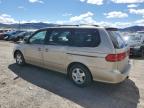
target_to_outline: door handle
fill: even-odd
[[[41,48],[38,48],[38,51],[42,51]]]
[[[47,49],[46,47],[45,52],[48,52],[48,48]]]

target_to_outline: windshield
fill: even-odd
[[[108,30],[108,32],[113,43],[114,47],[118,49],[123,48],[127,46],[126,43],[121,36],[119,31],[116,31]]]

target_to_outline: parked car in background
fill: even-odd
[[[26,31],[24,32],[22,32],[11,37],[10,40],[16,42],[24,39],[24,37],[29,36],[34,32]]]
[[[139,56],[144,57],[144,49],[143,38],[138,34],[134,34],[124,37],[125,40],[130,47],[130,55],[137,56]]]
[[[0,40],[3,40],[4,38],[4,34],[10,30],[0,30]]]
[[[0,30],[0,33],[3,33],[8,31],[10,30]]]
[[[24,31],[9,31],[11,32],[6,32],[4,35],[4,40],[9,41],[11,37],[12,37]]]
[[[125,44],[125,42],[120,35],[116,28],[110,28],[95,26],[82,26],[63,26],[53,27],[41,29],[32,34],[28,39],[25,39],[25,42],[16,45],[14,49],[13,54],[17,64],[22,66],[26,63],[34,64],[35,65],[53,70],[61,72],[67,74],[73,83],[81,87],[88,86],[93,80],[110,83],[119,83],[123,81],[128,77],[131,66],[129,62],[129,46]]]
[[[4,38],[4,33],[0,33],[0,40],[3,40]]]
[[[144,43],[144,31],[138,31],[139,34],[143,41],[143,45]]]

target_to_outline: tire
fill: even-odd
[[[69,70],[69,76],[73,83],[79,87],[85,87],[90,85],[92,81],[92,77],[90,71],[84,66],[80,64],[76,64],[76,65],[71,66]]]
[[[21,65],[19,66],[23,66],[25,64],[25,60],[23,54],[19,51],[17,52],[16,52],[15,56],[16,64]]]

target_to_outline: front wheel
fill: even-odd
[[[75,84],[80,87],[90,86],[88,85],[90,85],[92,81],[92,77],[90,72],[86,67],[82,65],[77,64],[75,65],[74,65],[70,68],[69,73],[70,78],[73,82]]]
[[[15,57],[16,61],[17,64],[22,66],[23,65],[25,64],[25,60],[22,53],[20,52],[16,52],[16,53]]]

